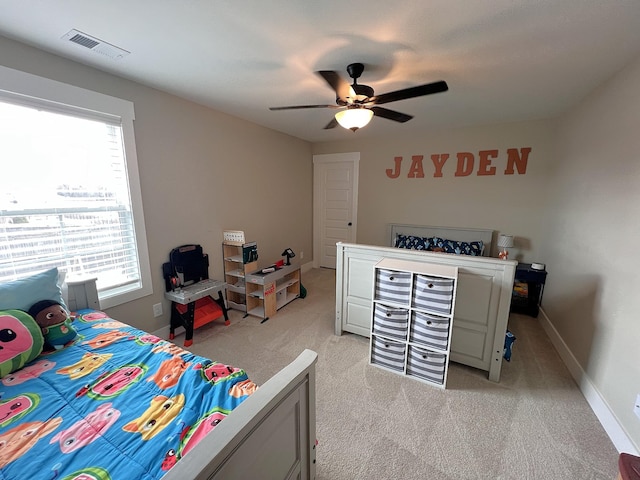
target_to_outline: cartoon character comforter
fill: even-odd
[[[164,340],[109,318],[103,312],[84,310],[79,312],[74,324],[79,334],[72,346],[42,355],[21,369],[0,379],[0,479],[100,479],[156,479],[162,476],[256,388],[243,370],[196,356]]]

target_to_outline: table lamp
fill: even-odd
[[[503,260],[508,260],[508,248],[512,248],[514,245],[513,235],[508,235],[500,234],[498,239],[497,246],[503,249],[499,253],[499,258]]]

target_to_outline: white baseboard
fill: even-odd
[[[629,453],[635,455],[639,455],[638,450],[621,425],[598,390],[579,363],[549,319],[545,312],[541,309],[539,319],[546,333],[576,382],[588,403],[611,440],[618,451]]]
[[[156,336],[163,339],[168,339],[170,334],[170,325],[167,325],[151,333]],[[185,332],[184,328],[180,326],[175,329],[175,334],[176,336],[180,334]]]

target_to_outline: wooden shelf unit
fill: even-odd
[[[278,310],[300,296],[300,286],[301,278],[300,267],[296,264],[283,266],[270,273],[263,273],[259,270],[247,275],[246,279],[247,307],[247,314],[259,317],[265,320],[276,314]]]
[[[247,311],[246,280],[246,275],[258,268],[257,255],[257,246],[256,242],[249,242],[242,244],[237,244],[237,242],[223,242],[223,255],[224,273],[225,274],[227,307],[245,312]]]

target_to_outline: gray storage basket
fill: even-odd
[[[375,294],[375,300],[390,301],[394,303],[408,305],[411,292],[411,272],[401,272],[383,269],[376,269]]]
[[[454,280],[446,278],[427,276],[429,275],[417,275],[415,279],[414,292],[413,299],[414,307],[444,314],[450,314],[452,305],[453,295]]]
[[[404,363],[406,344],[392,341],[372,335],[371,363],[374,364],[383,366],[387,368],[401,372],[404,372]]]
[[[407,309],[387,306],[375,303],[373,326],[373,333],[392,338],[403,340],[407,340],[409,313]]]
[[[415,347],[416,346],[409,346],[409,351],[407,365],[407,374],[421,378],[439,384],[443,384],[444,380],[444,375],[446,360],[446,355]]]
[[[448,346],[450,318],[413,311],[413,315],[410,336],[410,341],[431,347],[446,351]]]

